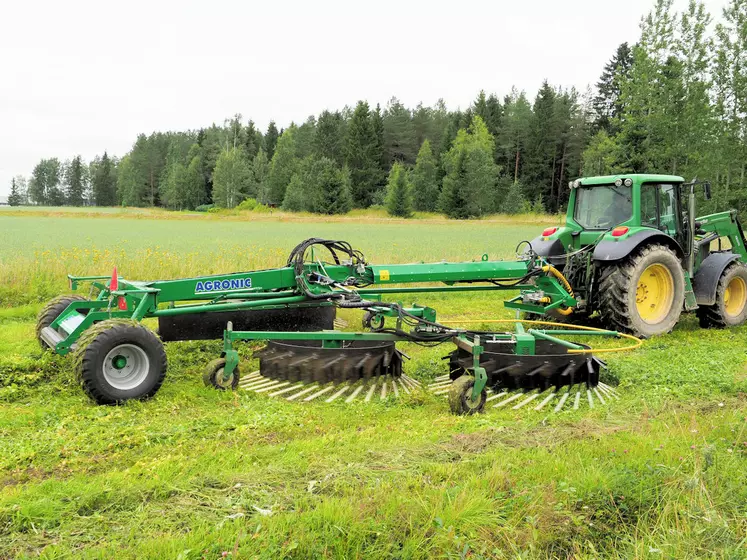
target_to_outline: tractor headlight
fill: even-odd
[[[623,183],[622,179],[617,179],[614,184],[615,184],[616,187],[620,187],[624,184]]]
[[[627,187],[631,187],[632,185],[632,181],[630,178],[626,178],[624,181],[624,185]]]

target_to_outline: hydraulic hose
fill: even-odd
[[[572,288],[570,284],[563,274],[557,269],[553,266],[549,264],[542,266],[541,270],[546,273],[549,273],[559,280],[571,297],[574,297],[574,293]],[[565,316],[569,315],[573,313],[573,308],[568,307],[564,309],[558,308],[554,308],[558,313]]]

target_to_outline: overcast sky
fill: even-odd
[[[249,1],[66,1],[2,1],[0,40],[0,194],[8,194],[12,175],[28,175],[42,156],[64,159],[80,154],[87,160],[104,151],[120,156],[129,150],[138,132],[195,129],[240,113],[264,130],[272,118],[283,127],[326,109],[337,109],[361,99],[383,104],[394,95],[409,106],[444,99],[449,108],[467,107],[481,89],[504,96],[514,84],[532,97],[545,77],[552,84],[583,89],[595,83],[604,65],[620,42],[636,42],[640,17],[651,9],[654,0],[527,0],[514,2],[461,0],[447,3],[435,0],[255,2]],[[705,0],[713,16],[719,15],[726,0]]]

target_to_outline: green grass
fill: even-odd
[[[7,243],[0,248],[3,281],[11,280],[0,313],[0,558],[236,558],[744,558],[747,554],[747,326],[729,331],[702,331],[692,317],[685,318],[673,334],[647,342],[638,352],[609,355],[608,381],[618,383],[622,399],[592,410],[548,414],[500,409],[473,417],[452,417],[444,401],[424,394],[388,403],[286,403],[252,394],[215,392],[202,386],[201,368],[220,351],[217,341],[168,344],[169,376],[154,400],[117,407],[95,407],[81,393],[68,359],[40,353],[34,339],[34,317],[45,289],[64,291],[64,273],[108,272],[115,263],[127,277],[173,276],[277,265],[296,242],[311,235],[343,238],[362,248],[372,262],[477,258],[484,252],[511,259],[516,242],[535,235],[538,225],[483,222],[348,222],[185,220],[35,216],[0,216]],[[418,301],[437,308],[442,319],[507,318],[499,296],[422,294]],[[429,350],[405,344],[407,373],[425,381],[443,372],[448,345]],[[245,373],[255,366],[249,345],[241,347]],[[347,312],[351,326],[357,315]]]

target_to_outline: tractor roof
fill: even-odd
[[[579,178],[581,185],[588,186],[607,184],[613,183],[618,179],[624,179],[629,178],[638,183],[654,182],[677,183],[685,182],[683,177],[670,175],[654,174],[620,174],[614,175]]]

